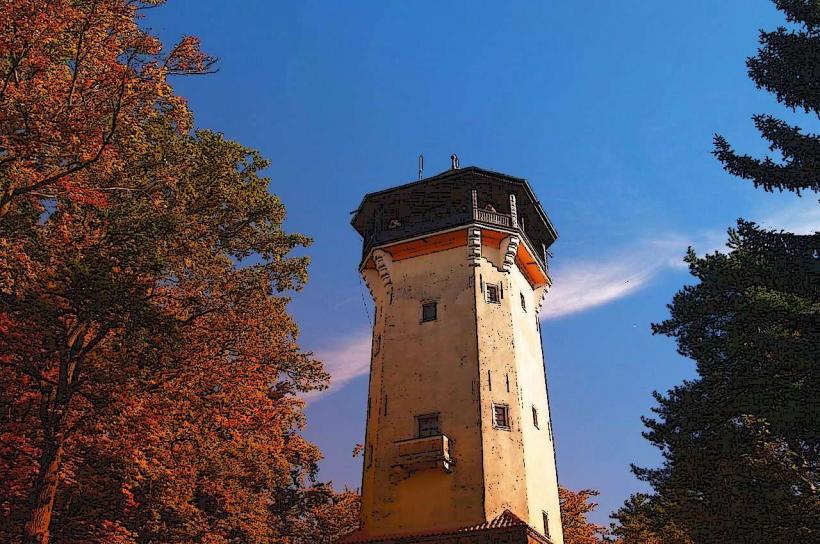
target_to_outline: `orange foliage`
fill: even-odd
[[[607,529],[603,526],[592,523],[587,520],[587,514],[597,507],[597,503],[589,502],[591,498],[598,495],[598,491],[587,489],[575,492],[559,485],[559,495],[561,507],[561,518],[565,544],[597,544],[608,542],[606,538],[609,533]]]
[[[202,542],[295,543],[310,533],[313,542],[353,527],[357,497],[314,482],[320,452],[298,434],[305,420],[297,393],[323,387],[327,378],[320,363],[298,347],[296,325],[288,314],[285,292],[300,289],[306,280],[307,259],[289,256],[293,249],[310,243],[304,236],[283,232],[284,208],[259,172],[268,165],[256,152],[209,132],[188,133],[190,118],[183,99],[173,95],[166,76],[207,71],[212,60],[200,52],[197,40],[187,37],[163,56],[160,42],[137,27],[139,9],[154,3],[117,0],[0,1],[0,407],[0,541],[25,544],[68,543]]]
[[[13,201],[25,198],[35,202],[43,195],[69,194],[72,198],[86,202],[105,203],[107,190],[116,184],[105,173],[123,159],[119,149],[131,139],[139,138],[143,121],[161,112],[170,116],[181,131],[190,127],[190,117],[185,101],[173,93],[167,79],[170,75],[208,72],[215,60],[200,52],[196,38],[187,37],[165,54],[159,40],[137,25],[140,10],[160,2],[113,0],[1,0],[0,5],[0,216],[7,214]]]

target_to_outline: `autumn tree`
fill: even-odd
[[[121,158],[119,152],[126,139],[139,137],[143,121],[158,111],[164,112],[181,129],[188,128],[190,121],[185,101],[172,92],[167,77],[182,74],[200,74],[209,71],[215,59],[200,52],[196,38],[186,37],[165,53],[160,41],[136,24],[141,10],[159,4],[163,0],[21,0],[0,2],[0,217],[7,215],[13,202],[24,201],[34,204],[44,196],[65,195],[73,199],[98,197],[117,183],[108,174]]]
[[[586,489],[578,491],[573,491],[559,485],[559,495],[564,542],[568,544],[598,544],[607,542],[606,538],[608,531],[606,527],[592,523],[587,519],[587,515],[596,508],[597,504],[589,500],[599,494],[597,490]]]
[[[647,430],[643,435],[663,453],[663,464],[656,468],[632,467],[637,476],[651,485],[654,493],[632,497],[614,516],[620,522],[615,532],[627,542],[639,542],[641,530],[663,541],[704,543],[820,541],[820,373],[820,233],[805,235],[763,230],[753,223],[739,219],[737,229],[729,229],[729,252],[698,257],[691,247],[685,260],[698,283],[682,288],[669,307],[671,318],[653,326],[653,333],[676,338],[679,353],[695,361],[698,376],[662,394],[655,393],[654,417],[644,419]],[[820,115],[820,92],[817,69],[820,64],[820,5],[817,1],[777,0],[776,4],[799,29],[761,33],[761,50],[747,63],[750,75],[760,87],[773,91],[781,103]],[[765,115],[754,118],[763,134],[782,155],[782,162],[736,155],[721,136],[716,138],[716,155],[729,173],[752,180],[767,190],[817,190],[819,139]]]
[[[287,313],[288,293],[302,288],[308,259],[290,254],[310,241],[304,236],[283,232],[284,206],[267,188],[270,181],[260,175],[267,164],[258,153],[207,130],[189,134],[191,119],[183,99],[173,94],[167,76],[209,71],[212,60],[198,51],[196,39],[186,38],[168,52],[137,24],[140,10],[159,2],[58,0],[0,3],[0,104],[0,480],[0,540],[13,543],[292,542],[294,527],[341,532],[354,498],[314,482],[320,452],[298,434],[304,419],[297,393],[323,387],[327,378],[319,362],[298,347],[296,325]]]
[[[338,492],[329,486],[315,486],[308,494],[309,512],[298,520],[287,534],[293,544],[334,544],[342,537],[348,534],[358,527],[361,502],[361,498],[358,492],[348,489]]]

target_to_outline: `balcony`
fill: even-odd
[[[389,218],[380,213],[376,214],[373,225],[365,234],[362,257],[366,258],[373,247],[392,243],[409,238],[429,234],[463,225],[481,224],[500,228],[511,233],[516,232],[520,234],[530,247],[532,256],[548,274],[547,252],[542,240],[537,245],[530,235],[532,230],[525,225],[523,215],[521,218],[491,209],[482,208],[475,205],[471,207],[463,206],[459,209],[455,206],[446,206],[428,209],[425,213],[412,219]]]
[[[439,232],[452,231],[474,224],[496,230],[523,234],[529,245],[531,257],[545,269],[548,249],[557,238],[557,233],[526,180],[475,167],[447,171],[436,176],[365,195],[350,222],[363,238],[362,266],[374,247],[388,246],[405,240],[422,239]]]
[[[395,462],[392,467],[394,478],[403,479],[420,470],[435,469],[440,469],[447,473],[451,472],[454,463],[450,451],[450,440],[445,434],[427,437],[404,440],[395,442],[396,450]]]
[[[478,208],[473,208],[473,219],[478,222],[487,223],[491,225],[500,226],[508,228],[512,227],[512,219],[510,215]]]

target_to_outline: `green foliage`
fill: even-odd
[[[698,284],[683,287],[669,306],[670,318],[653,326],[653,333],[676,338],[679,354],[695,360],[698,377],[655,396],[657,403],[653,418],[642,418],[647,429],[642,435],[662,452],[663,462],[658,468],[631,467],[638,478],[652,485],[653,494],[632,496],[614,515],[613,531],[621,543],[722,543],[820,542],[820,292],[820,233],[800,235],[765,230],[739,219],[737,229],[729,229],[729,252],[698,257],[691,247],[685,259]],[[820,2],[804,0],[775,0],[790,22],[802,25],[798,31],[761,32],[761,50],[747,62],[751,79],[787,106],[819,114],[820,101]],[[736,155],[724,138],[717,136],[715,154],[730,174],[747,179],[767,190],[820,191],[820,138],[769,116],[754,116],[758,130],[783,157],[783,162]]]
[[[802,108],[806,113],[820,114],[820,3],[815,0],[775,0],[775,4],[785,13],[788,21],[798,25],[797,31],[780,27],[773,32],[761,31],[758,55],[747,60],[749,75],[759,88],[774,93],[778,101],[793,109]],[[756,187],[761,186],[767,191],[786,190],[800,194],[801,190],[820,191],[820,136],[813,134],[803,134],[801,130],[769,115],[755,115],[753,119],[756,127],[764,138],[770,142],[770,150],[779,152],[782,160],[777,161],[769,157],[759,159],[746,155],[738,155],[724,137],[716,134],[714,155],[722,162],[727,171],[738,177],[751,180]]]
[[[618,520],[619,524],[612,524],[612,535],[616,544],[692,544],[692,542],[676,525],[654,496],[638,493],[631,496],[625,503],[612,517]]]
[[[657,417],[643,419],[648,429],[643,435],[664,454],[661,469],[632,468],[639,478],[651,484],[657,495],[652,497],[655,519],[663,511],[668,522],[681,526],[695,543],[785,541],[799,535],[805,542],[820,535],[820,419],[818,355],[820,351],[820,235],[803,236],[759,230],[754,224],[740,221],[737,230],[730,231],[730,253],[696,257],[691,251],[687,258],[692,275],[700,280],[697,285],[684,287],[670,306],[671,318],[652,327],[655,333],[675,337],[681,354],[696,360],[699,377],[672,389],[666,395],[654,394],[659,406],[653,409]]]

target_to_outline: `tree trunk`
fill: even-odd
[[[12,185],[10,184],[8,188],[3,193],[0,197],[0,218],[4,217],[8,212],[9,212],[12,200]]]
[[[59,472],[63,453],[63,438],[61,434],[46,439],[40,459],[39,471],[31,493],[31,510],[29,520],[25,525],[23,537],[23,544],[48,544],[50,535],[49,531],[58,481]]]

